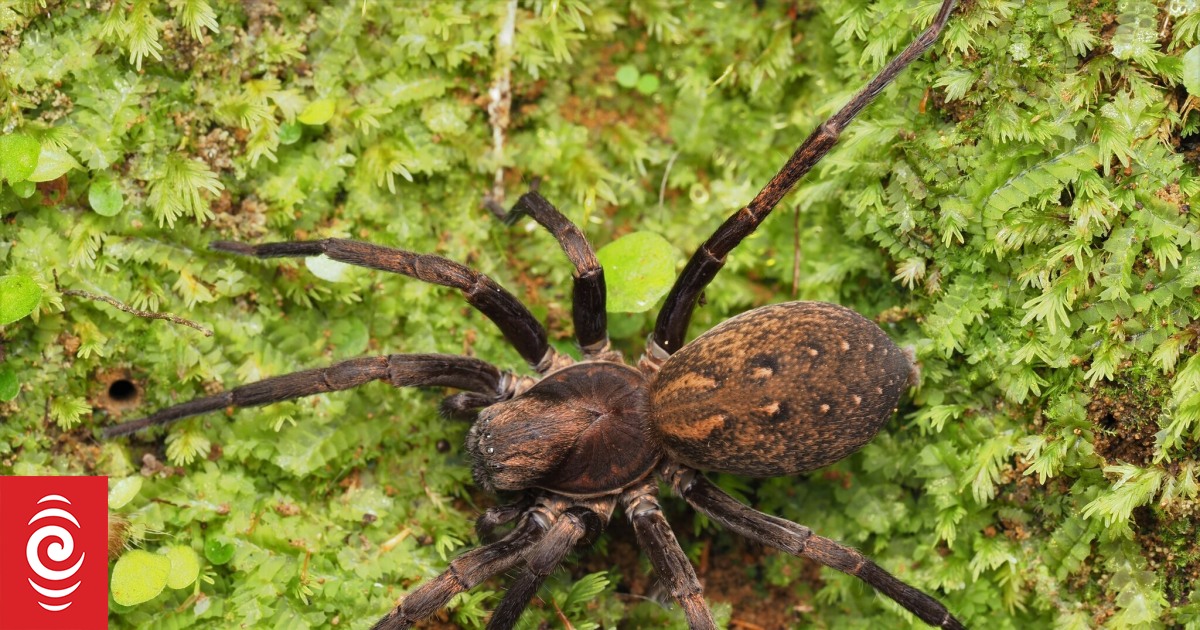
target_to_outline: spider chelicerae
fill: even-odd
[[[493,204],[492,210],[509,219],[527,215],[552,233],[574,266],[573,320],[583,360],[578,363],[550,347],[544,326],[513,296],[484,274],[443,258],[341,239],[263,244],[213,242],[215,250],[263,258],[318,256],[407,276],[460,290],[471,305],[490,319],[541,378],[506,373],[479,359],[452,355],[406,354],[351,359],[328,367],[278,376],[161,410],[151,416],[105,429],[108,438],[215,410],[267,404],[384,380],[395,386],[451,387],[461,390],[441,403],[444,414],[474,420],[466,438],[475,480],[485,491],[517,493],[516,502],[487,510],[476,528],[486,538],[502,525],[514,524],[504,537],[461,554],[441,575],[411,591],[375,628],[403,629],[443,608],[451,598],[500,573],[522,566],[491,618],[488,628],[511,628],[548,575],[574,547],[598,537],[618,506],[631,522],[638,542],[693,629],[716,629],[696,575],[662,513],[657,495],[660,481],[710,519],[750,539],[854,575],[934,627],[964,628],[935,598],[899,580],[856,551],[797,524],[752,509],[720,490],[701,471],[764,477],[795,475],[834,463],[865,445],[890,417],[914,370],[910,360],[874,323],[843,307],[817,302],[791,302],[762,307],[730,319],[685,345],[686,328],[701,292],[721,268],[727,255],[768,216],[777,203],[835,144],[842,129],[909,64],[933,44],[948,21],[955,0],[944,0],[932,24],[838,112],[820,125],[754,199],[733,215],[695,252],[670,290],[642,358],[632,367],[608,346],[604,272],[584,234],[535,190],[523,195],[510,212]]]

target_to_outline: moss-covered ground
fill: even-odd
[[[112,628],[367,627],[397,599],[475,542],[472,519],[496,500],[472,488],[463,446],[466,425],[438,418],[439,392],[396,390],[382,383],[282,404],[207,415],[128,439],[100,441],[100,428],[233,385],[366,354],[431,351],[474,355],[509,369],[527,369],[490,323],[450,291],[399,277],[293,259],[261,262],[210,253],[208,242],[347,237],[443,255],[490,274],[520,297],[571,353],[570,266],[550,236],[528,221],[505,227],[480,204],[495,189],[512,202],[532,180],[600,247],[633,230],[658,233],[675,268],[729,214],[750,199],[800,141],[933,17],[935,0],[706,2],[542,0],[516,3],[512,47],[502,44],[509,2],[333,3],[272,0],[16,0],[0,4],[0,134],[9,157],[37,143],[37,174],[7,162],[0,190],[0,276],[32,279],[43,291],[32,314],[0,328],[0,474],[95,474],[143,480],[137,495],[117,509],[138,548],[190,545],[203,559],[201,580],[133,607],[111,603]],[[861,452],[815,475],[757,481],[720,476],[719,483],[756,506],[860,548],[898,576],[934,594],[973,628],[1199,628],[1200,290],[1200,8],[1195,0],[963,0],[943,38],[848,129],[839,146],[731,257],[696,313],[691,335],[754,306],[797,298],[836,301],[875,319],[900,344],[915,347],[923,378],[882,434]],[[920,623],[855,579],[744,543],[668,498],[667,511],[727,627],[899,628]],[[658,627],[683,620],[665,608],[622,523],[592,549],[579,552],[536,598],[523,627]],[[429,626],[482,626],[504,583],[500,579],[458,598]],[[618,347],[636,357],[653,322],[653,310],[610,318]],[[490,86],[511,73],[510,120],[489,121]],[[169,313],[207,330],[127,312],[97,296],[146,313]]]

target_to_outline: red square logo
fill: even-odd
[[[105,477],[0,477],[0,630],[87,630],[107,628],[108,587],[107,582],[107,481]]]

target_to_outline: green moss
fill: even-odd
[[[1156,510],[1154,527],[1156,542],[1153,546],[1147,545],[1147,553],[1161,554],[1163,561],[1162,569],[1167,575],[1164,591],[1169,601],[1176,603],[1183,603],[1194,589],[1200,573],[1200,535],[1194,514],[1171,514]]]
[[[238,261],[206,250],[209,241],[350,237],[466,261],[511,289],[550,327],[555,345],[570,348],[570,268],[550,236],[526,222],[505,228],[480,206],[499,166],[509,202],[537,175],[544,194],[582,227],[597,248],[637,229],[661,233],[680,262],[729,214],[750,199],[810,130],[850,96],[937,8],[934,2],[646,3],[564,1],[520,6],[512,51],[496,47],[507,5],[116,0],[105,11],[70,2],[16,2],[0,9],[0,136],[33,138],[49,158],[38,179],[0,184],[0,275],[30,277],[42,290],[34,312],[0,329],[0,375],[21,390],[0,407],[0,473],[143,475],[141,492],[120,510],[145,547],[186,544],[206,558],[197,594],[169,590],[143,606],[113,608],[111,625],[363,627],[470,544],[472,519],[493,500],[472,490],[462,445],[465,426],[437,418],[437,392],[396,391],[386,385],[191,420],[126,441],[98,443],[99,428],[232,385],[369,353],[465,352],[517,370],[523,363],[485,319],[446,290],[354,268],[333,280],[301,261]],[[937,596],[970,625],[990,628],[1195,625],[1197,605],[1186,584],[1194,559],[1197,442],[1200,438],[1200,230],[1196,101],[1182,56],[1200,42],[1200,14],[1188,2],[964,2],[943,38],[846,131],[838,148],[729,259],[694,318],[692,336],[753,306],[795,298],[837,301],[876,319],[898,342],[915,348],[924,379],[883,434],[859,454],[808,478],[720,482],[759,507],[861,548],[883,565]],[[774,555],[747,575],[788,591],[788,620],[798,626],[893,627],[914,621],[852,578]],[[660,623],[680,616],[627,596],[643,566],[620,560],[604,545],[546,591],[575,624]],[[677,506],[669,508],[689,554],[734,553],[730,536]],[[511,56],[513,107],[503,155],[493,154],[487,90]],[[451,604],[450,620],[479,626],[503,584],[495,582]],[[636,357],[652,319],[649,315],[613,317],[617,348]],[[133,309],[175,314],[213,330],[213,335],[55,289],[105,294]],[[136,399],[116,402],[105,391],[116,370],[138,385]],[[656,90],[629,89],[618,75],[623,67],[660,80]],[[615,567],[598,593],[594,577],[570,599],[576,579]],[[526,621],[558,623],[555,608],[542,603]]]

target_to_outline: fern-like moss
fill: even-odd
[[[0,375],[15,398],[0,405],[0,473],[143,475],[144,487],[120,512],[149,549],[159,533],[204,555],[210,581],[110,615],[111,626],[363,627],[475,540],[470,522],[492,499],[472,489],[462,447],[465,427],[436,416],[437,394],[371,386],[290,403],[208,416],[123,442],[97,442],[100,427],[233,385],[363,354],[432,351],[477,355],[505,368],[523,365],[490,323],[447,290],[357,269],[333,276],[297,261],[233,260],[207,251],[209,241],[356,238],[462,260],[500,280],[550,324],[555,345],[570,352],[570,268],[551,238],[527,222],[508,229],[480,206],[499,167],[509,202],[532,180],[600,247],[637,228],[661,233],[678,262],[749,198],[814,126],[836,109],[937,10],[935,0],[710,3],[590,1],[516,3],[512,48],[497,45],[510,3],[342,3],[116,0],[106,3],[15,1],[0,7],[0,134],[37,141],[40,175],[0,184],[0,274],[22,274],[43,289],[35,313],[0,330]],[[899,343],[915,348],[923,379],[886,430],[860,453],[808,478],[718,481],[756,506],[858,547],[906,580],[934,593],[971,626],[992,628],[1199,627],[1196,464],[1200,456],[1200,221],[1198,210],[1200,13],[1194,1],[964,1],[941,40],[847,130],[840,145],[730,258],[696,313],[692,336],[753,306],[795,298],[839,301],[877,320]],[[718,561],[748,548],[670,500],[666,507],[689,554],[700,563],[719,617],[770,626],[895,627],[918,623],[852,578],[768,552],[735,571],[752,596],[726,588]],[[521,624],[667,626],[682,617],[639,598],[649,590],[618,529],[553,579]],[[504,585],[497,581],[451,602],[449,620],[478,628]],[[488,91],[507,66],[513,99],[502,151],[495,152]],[[55,290],[57,284],[202,323],[213,335]],[[650,315],[611,317],[616,343],[629,357],[641,352]],[[105,373],[126,372],[140,394],[134,408],[105,404]],[[119,191],[122,205],[90,208],[92,186]],[[617,71],[629,67],[647,82],[622,85]]]

